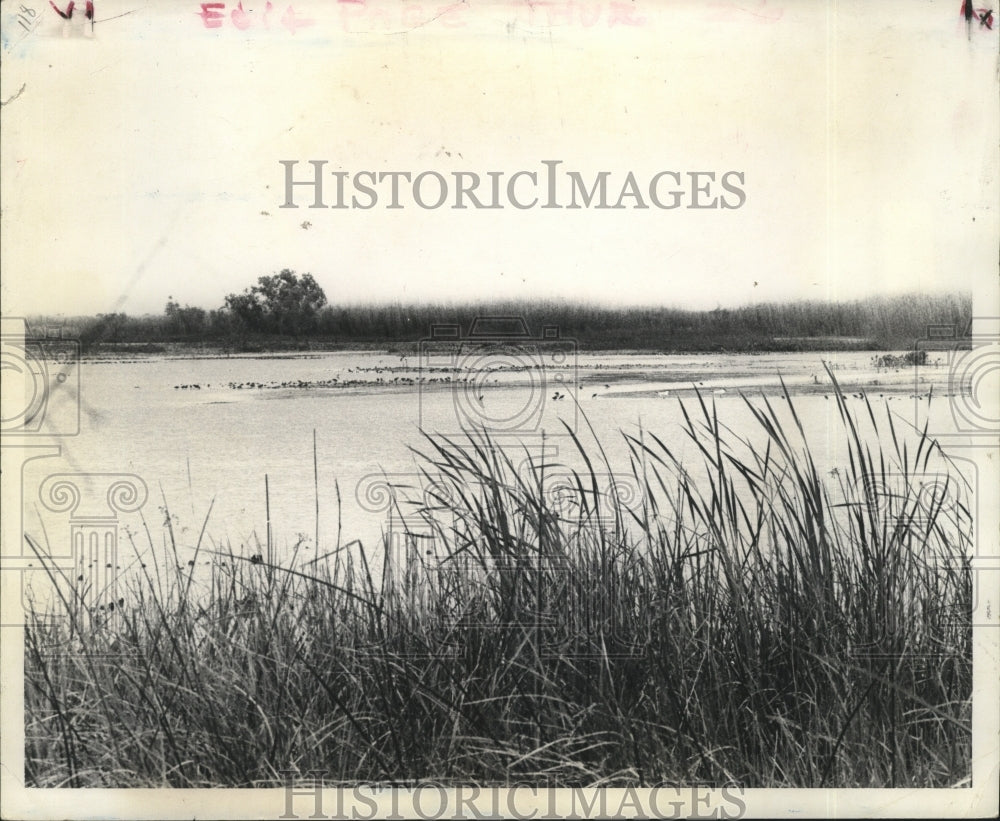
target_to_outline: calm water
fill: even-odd
[[[251,555],[266,538],[268,500],[274,545],[286,553],[301,540],[300,558],[317,556],[313,437],[318,468],[319,554],[334,548],[339,528],[344,542],[357,538],[374,548],[389,516],[378,483],[418,485],[420,461],[410,448],[425,448],[420,428],[454,435],[469,418],[489,426],[511,444],[520,442],[539,453],[544,428],[547,458],[580,465],[562,422],[589,437],[588,422],[600,437],[617,475],[629,473],[628,451],[619,431],[638,432],[640,424],[685,456],[695,452],[681,430],[680,398],[694,412],[693,385],[716,403],[721,421],[741,435],[755,436],[750,414],[736,390],[774,395],[779,372],[797,393],[796,403],[821,470],[843,465],[843,434],[819,355],[709,356],[595,355],[549,361],[544,370],[497,357],[476,360],[474,372],[450,369],[449,360],[351,353],[303,356],[87,362],[81,367],[82,433],[63,440],[61,456],[29,462],[24,471],[25,531],[47,540],[55,554],[68,542],[69,513],[53,513],[38,504],[39,485],[52,473],[131,473],[143,478],[149,494],[142,511],[157,544],[163,541],[164,506],[170,509],[181,546],[193,546],[204,524],[207,542]],[[888,406],[903,425],[929,403],[913,397],[913,377],[884,375],[871,386],[870,353],[830,355],[842,385],[869,384],[869,395]],[[931,404],[932,429],[954,430],[946,399]],[[122,527],[140,528],[138,515],[122,515]],[[105,493],[101,487],[83,481],[84,493]]]

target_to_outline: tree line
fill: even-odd
[[[925,337],[930,325],[953,325],[961,334],[972,319],[971,294],[916,294],[836,302],[807,301],[751,305],[737,308],[696,311],[665,307],[614,307],[554,300],[469,303],[330,305],[315,277],[286,269],[259,279],[244,291],[227,295],[219,308],[209,310],[181,303],[170,296],[161,315],[130,316],[122,312],[72,320],[71,335],[79,338],[85,350],[106,346],[147,344],[152,349],[172,343],[198,344],[234,351],[360,346],[411,346],[428,337],[432,324],[454,323],[467,332],[476,316],[521,316],[532,334],[540,337],[543,327],[557,326],[563,338],[576,339],[582,348],[669,351],[769,351],[823,348],[902,349]]]

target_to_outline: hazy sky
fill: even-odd
[[[48,8],[30,36],[5,15],[2,91],[3,107],[2,311],[9,315],[41,313],[160,312],[168,296],[206,308],[281,267],[314,274],[332,302],[545,296],[700,307],[797,298],[838,298],[916,290],[968,289],[997,270],[998,139],[997,29],[967,31],[958,2],[808,2],[588,3],[348,3],[303,1],[294,10],[316,23],[292,35],[280,22],[289,3],[275,0],[265,29],[262,1],[243,2],[244,19],[228,1],[218,28],[205,28],[198,2],[99,0],[94,38],[67,30]],[[747,202],[739,209],[421,210],[406,195],[404,209],[283,209],[283,160],[299,160],[303,177],[312,158],[344,171],[543,172],[542,160],[558,160],[587,179],[606,169],[614,199],[628,171],[643,184],[658,171],[742,171]]]

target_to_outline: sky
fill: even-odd
[[[650,304],[701,309],[797,299],[849,299],[874,294],[977,289],[997,276],[1000,187],[997,27],[967,29],[957,0],[946,2],[700,2],[448,3],[303,1],[294,5],[295,19],[314,24],[289,32],[288,2],[276,0],[265,21],[262,2],[224,3],[218,18],[202,19],[200,2],[99,0],[93,34],[86,37],[81,16],[65,24],[43,5],[27,30],[10,17],[18,6],[4,3],[1,292],[4,315],[160,313],[167,299],[208,308],[281,268],[314,275],[332,304],[558,298],[613,304]],[[384,208],[386,194],[373,209],[285,209],[283,160],[296,160],[304,178],[310,160],[326,160],[326,170],[424,173],[544,171],[542,160],[556,160],[588,180],[606,170],[614,193],[630,171],[643,186],[659,171],[741,172],[746,202],[735,209],[456,209]]]

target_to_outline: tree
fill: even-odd
[[[99,314],[96,318],[82,328],[79,335],[81,346],[84,350],[88,350],[103,342],[116,343],[126,341],[126,331],[129,319],[126,313],[116,313]]]
[[[165,315],[167,319],[167,330],[169,334],[185,336],[200,336],[205,330],[206,313],[203,309],[187,305],[183,307],[170,296],[165,307]]]
[[[312,329],[315,325],[317,313],[326,303],[326,295],[310,273],[298,277],[293,270],[283,269],[280,273],[258,278],[258,284],[240,294],[229,294],[225,300],[225,306],[246,330],[288,333],[295,337]]]

